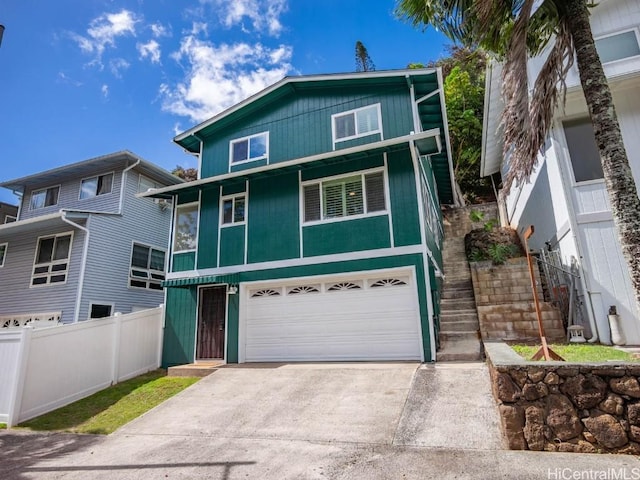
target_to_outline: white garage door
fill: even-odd
[[[244,297],[244,362],[269,361],[348,360],[421,360],[421,332],[417,297],[413,276],[408,272],[400,275],[378,274],[373,276],[325,277],[303,281],[293,279],[287,282],[253,285],[246,289]]]

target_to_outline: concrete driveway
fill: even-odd
[[[484,364],[453,364],[421,365],[410,363],[357,364],[301,364],[236,366],[222,369],[107,437],[54,434],[47,435],[8,431],[0,434],[0,478],[23,479],[41,478],[98,479],[195,478],[210,479],[352,479],[498,478],[547,479],[555,467],[600,470],[619,467],[640,473],[640,462],[632,457],[502,451],[495,407],[490,395],[487,369]]]

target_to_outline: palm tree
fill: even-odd
[[[513,183],[520,184],[528,179],[537,162],[537,157],[547,135],[558,100],[564,96],[564,80],[575,59],[600,154],[605,182],[622,251],[628,265],[637,305],[640,312],[640,201],[624,145],[611,94],[594,41],[589,20],[589,8],[594,5],[588,0],[398,0],[396,14],[417,26],[432,25],[456,42],[469,46],[480,46],[503,61],[503,96],[505,103],[503,118],[505,146],[504,156],[509,155],[510,170],[502,184],[507,194]],[[538,55],[544,48],[550,48],[547,59],[535,82],[532,94],[529,98],[526,69],[528,56]]]

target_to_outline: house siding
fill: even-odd
[[[138,186],[138,173],[134,170],[125,173],[126,183],[122,215],[92,215],[91,223],[90,246],[88,256],[79,319],[83,320],[89,318],[89,306],[91,302],[98,303],[115,304],[114,311],[125,313],[130,313],[134,307],[141,308],[154,308],[164,301],[164,291],[129,287],[128,285],[132,246],[134,242],[167,251],[171,213],[171,208],[163,209],[151,199],[135,197]],[[165,261],[167,267],[168,255]]]
[[[45,228],[35,233],[15,234],[0,237],[0,243],[8,242],[8,246],[4,266],[0,268],[0,304],[2,308],[0,314],[23,314],[43,312],[62,311],[62,322],[67,323],[73,322],[75,310],[77,291],[85,240],[85,233],[66,224],[56,227]],[[58,234],[68,232],[73,232],[67,280],[64,284],[54,284],[36,287],[31,287],[31,279],[37,246],[38,237]]]
[[[305,91],[303,96],[281,99],[269,108],[265,108],[260,114],[243,119],[205,139],[202,157],[201,179],[223,174],[229,172],[229,145],[231,140],[262,132],[269,131],[269,164],[277,163],[333,150],[331,123],[330,115],[377,103],[381,104],[382,125],[384,139],[407,135],[414,129],[408,87],[390,89],[378,86],[341,88],[338,94],[335,89],[330,92],[322,89]],[[381,135],[370,135],[351,142],[342,142],[335,148],[342,148],[379,141]],[[244,164],[233,166],[232,171],[256,167],[267,162],[249,162]]]
[[[213,268],[218,266],[218,242],[220,215],[220,188],[216,187],[203,190],[201,194],[201,200],[199,222],[198,255],[198,268]],[[190,262],[186,261],[188,254],[180,254],[174,256],[174,271],[182,271],[175,268],[188,270],[193,268],[193,260]],[[235,191],[231,193],[239,193]]]
[[[30,209],[31,194],[35,191],[45,188],[57,186],[54,184],[44,184],[40,186],[27,189],[23,197],[22,206],[20,213],[20,220],[24,220],[57,212],[61,209],[70,209],[88,211],[94,211],[115,213],[119,211],[120,194],[120,190],[122,183],[122,171],[107,170],[96,173],[96,175],[100,175],[110,173],[114,173],[113,185],[111,193],[97,196],[91,198],[79,200],[81,180],[92,176],[74,176],[71,172],[68,180],[60,184],[59,196],[57,205],[50,206],[34,210]]]

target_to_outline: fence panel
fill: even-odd
[[[160,307],[130,314],[41,329],[23,328],[0,333],[0,421],[10,426],[66,405],[118,382],[159,367],[162,336],[163,309]]]

